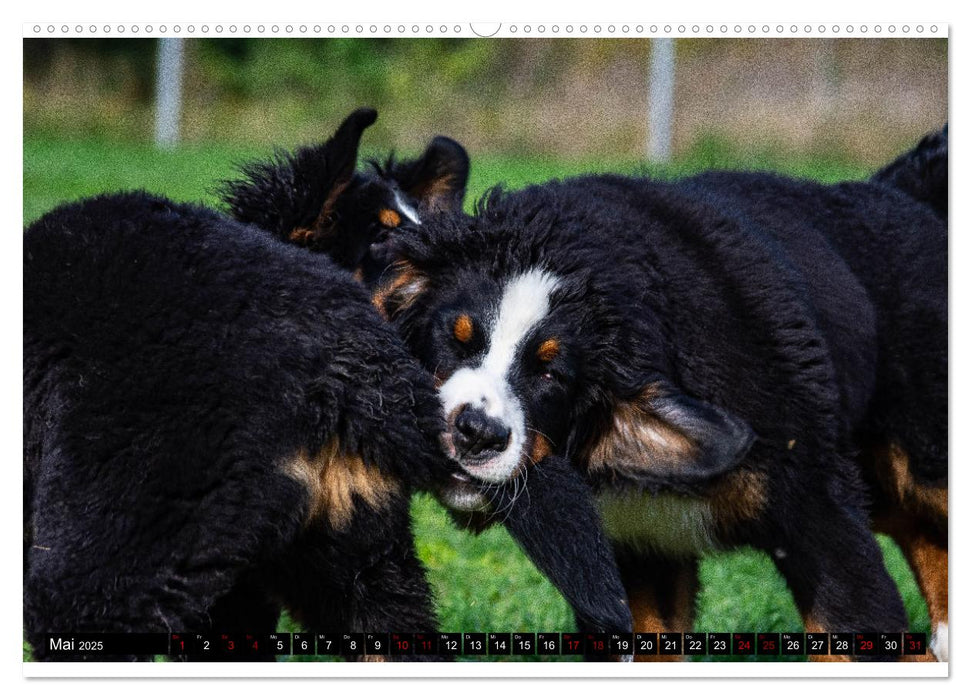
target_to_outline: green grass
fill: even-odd
[[[412,511],[419,554],[428,568],[443,631],[557,631],[573,628],[569,606],[527,559],[504,530],[496,527],[477,537],[456,529],[443,509],[427,496],[415,498]],[[233,163],[263,154],[246,148],[222,146],[160,152],[146,145],[28,140],[24,147],[24,222],[30,222],[60,202],[102,192],[124,189],[144,189],[180,200],[216,203],[210,192],[215,181],[233,175]],[[706,557],[703,562],[696,631],[799,631],[803,627],[791,597],[777,571],[764,554],[745,550]],[[818,159],[784,163],[765,153],[740,157],[722,144],[709,143],[682,161],[666,168],[648,168],[636,161],[559,161],[518,157],[474,157],[469,201],[499,181],[512,187],[590,171],[648,172],[666,177],[713,167],[769,168],[825,181],[862,177],[867,171],[852,164]],[[897,547],[884,537],[879,538],[889,570],[900,587],[910,619],[910,630],[929,632],[929,617],[912,575]],[[281,621],[281,631],[299,631],[288,618]],[[542,657],[548,660],[572,660],[576,657]]]

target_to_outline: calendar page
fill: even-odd
[[[330,21],[323,6],[300,21],[41,21],[23,25],[23,558],[23,662],[26,675],[455,676],[489,674],[604,676],[946,676],[948,672],[948,234],[949,25],[945,22],[652,21],[639,10],[624,21]]]

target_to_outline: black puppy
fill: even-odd
[[[637,630],[691,630],[700,554],[747,544],[766,551],[787,579],[808,630],[902,631],[908,625],[903,606],[869,526],[866,454],[876,454],[878,479],[904,490],[889,502],[912,541],[940,543],[939,532],[924,521],[946,522],[947,277],[945,224],[925,198],[883,183],[846,183],[830,186],[761,174],[721,173],[670,183],[615,176],[584,177],[489,196],[473,219],[443,215],[427,220],[416,236],[399,241],[400,264],[375,296],[437,381],[448,427],[442,441],[463,469],[444,494],[454,509],[490,513],[488,490],[543,478],[543,463],[550,455],[568,460],[595,486],[605,527],[616,549]],[[946,553],[919,579],[946,583]],[[550,543],[550,533],[538,526],[529,536]],[[935,638],[935,652],[946,658],[946,647]]]
[[[272,160],[243,166],[244,179],[224,183],[222,195],[235,219],[255,223],[279,238],[330,256],[366,285],[373,286],[391,261],[390,252],[393,241],[411,235],[410,230],[425,217],[441,212],[461,212],[470,163],[463,147],[449,138],[437,136],[418,160],[399,162],[389,157],[384,164],[371,163],[372,173],[354,172],[358,146],[363,130],[377,119],[374,110],[360,109],[351,114],[327,143],[298,150],[294,155],[280,153]],[[597,516],[590,494],[580,475],[551,463],[548,468],[560,472],[558,491],[542,492],[534,486],[529,499],[513,500],[510,493],[498,492],[490,496],[507,529],[573,606],[581,629],[595,631],[631,631],[631,619],[609,543],[600,529],[588,526]],[[534,523],[544,520],[554,539],[572,542],[575,550],[570,558],[557,554],[529,534]],[[333,166],[339,174],[335,184],[320,182],[320,173]],[[576,497],[568,502],[561,497],[567,492]],[[469,518],[463,517],[460,524],[469,525]]]
[[[24,623],[36,659],[50,659],[44,633],[205,631],[258,633],[274,631],[282,603],[306,629],[356,631],[435,630],[431,595],[412,542],[408,505],[411,492],[433,482],[444,461],[436,439],[442,428],[433,384],[374,309],[361,286],[324,256],[315,256],[214,212],[138,193],[100,197],[57,208],[24,232]]]
[[[373,161],[369,172],[356,171],[358,148],[363,131],[377,120],[377,111],[362,107],[348,116],[331,139],[323,143],[298,149],[295,153],[279,152],[271,159],[242,165],[242,179],[225,181],[219,191],[234,218],[245,223],[253,223],[277,237],[328,255],[337,264],[352,271],[364,283],[372,285],[389,263],[388,250],[391,239],[410,226],[419,224],[423,216],[438,211],[461,211],[469,170],[469,159],[462,145],[444,136],[435,137],[420,158],[400,163],[390,156],[383,165]]]

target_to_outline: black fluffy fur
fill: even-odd
[[[941,131],[925,136],[917,146],[877,172],[870,181],[888,185],[908,194],[918,201],[925,203],[946,220],[948,215],[948,128],[946,124]]]
[[[626,594],[613,555],[613,550],[602,529],[590,524],[598,521],[598,515],[590,488],[566,459],[551,456],[532,467],[534,473],[526,496],[509,503],[509,492],[503,491],[493,504],[497,511],[505,511],[503,522],[509,532],[539,569],[562,594],[574,611],[579,629],[589,631],[632,632],[632,622]],[[543,531],[549,535],[536,538],[535,533]]]
[[[671,183],[608,175],[575,178],[512,192],[492,191],[472,218],[444,215],[428,220],[415,237],[401,240],[397,251],[412,281],[407,295],[387,294],[383,304],[412,349],[441,381],[474,362],[482,343],[455,343],[449,332],[456,313],[485,318],[497,302],[503,280],[538,267],[561,279],[543,326],[524,341],[524,349],[547,337],[557,337],[564,349],[548,368],[530,369],[530,351],[523,349],[515,367],[515,389],[527,415],[527,426],[552,439],[554,455],[569,462],[593,484],[600,498],[619,493],[673,494],[710,503],[720,495],[734,504],[728,485],[734,479],[762,493],[750,515],[715,520],[711,537],[719,549],[747,545],[768,552],[783,573],[806,620],[829,630],[900,631],[907,627],[906,613],[871,531],[861,453],[872,442],[901,444],[917,482],[947,487],[947,275],[946,134],[930,139],[869,181],[827,185],[758,173],[710,173]],[[633,404],[640,395],[653,420],[692,444],[691,459],[657,460],[591,466],[591,446],[609,435],[618,406]],[[516,537],[541,540],[530,547],[542,571],[565,567],[557,550],[566,544],[543,525],[573,503],[574,490],[544,486],[549,511]],[[670,553],[612,533],[629,584],[632,557],[639,575],[700,555],[687,544]],[[569,555],[595,563],[597,554],[574,550]],[[524,499],[539,484],[532,476]]]
[[[365,129],[377,120],[377,111],[362,107],[348,116],[330,140],[290,152],[278,149],[271,158],[240,166],[241,177],[223,182],[218,192],[233,217],[242,222],[254,224],[278,238],[329,256],[338,265],[354,272],[367,285],[373,284],[390,262],[388,251],[392,239],[405,234],[413,224],[400,203],[422,216],[433,211],[461,210],[469,169],[469,159],[462,145],[442,135],[434,138],[420,158],[402,161],[390,157],[383,166],[373,162],[369,171],[356,170],[359,143]],[[380,213],[393,211],[400,223],[392,226]]]
[[[278,149],[269,160],[254,162],[241,166],[242,179],[223,183],[223,197],[234,217],[243,223],[251,223],[285,240],[294,229],[312,227],[324,206],[325,201],[339,183],[350,181],[355,173],[359,143],[365,129],[377,120],[377,111],[369,108],[360,108],[348,116],[331,139],[319,144],[302,148],[293,153]]]
[[[36,659],[51,658],[41,641],[44,632],[274,631],[282,603],[307,630],[435,630],[436,623],[429,589],[413,547],[408,508],[410,492],[438,480],[443,461],[436,441],[441,428],[435,389],[390,327],[380,319],[360,285],[323,256],[311,255],[216,213],[140,193],[98,197],[55,209],[24,231],[24,624]],[[333,441],[399,486],[394,497],[374,506],[356,496],[347,525],[332,527],[326,512],[308,521],[308,490],[282,470],[301,451],[311,456]]]

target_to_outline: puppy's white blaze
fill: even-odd
[[[417,225],[422,224],[415,210],[406,203],[403,200],[397,192],[395,194],[395,202],[399,211],[403,214],[413,223]]]
[[[476,467],[475,476],[486,481],[501,482],[509,478],[519,466],[526,441],[525,417],[522,408],[509,383],[509,372],[516,358],[517,350],[526,336],[549,312],[551,296],[558,284],[557,278],[545,271],[534,269],[513,278],[506,283],[496,312],[489,319],[489,338],[485,356],[477,367],[464,368],[456,372],[438,390],[446,416],[465,404],[481,408],[487,415],[500,420],[510,429],[511,435],[508,446],[501,456],[488,464]]]
[[[949,660],[948,655],[948,623],[938,623],[932,634],[930,649],[938,661],[946,662]]]
[[[558,281],[554,276],[541,270],[534,269],[520,275],[507,282],[492,329],[488,351],[482,366],[488,368],[496,375],[505,377],[515,358],[517,348],[529,331],[549,313],[550,297],[557,287]]]

